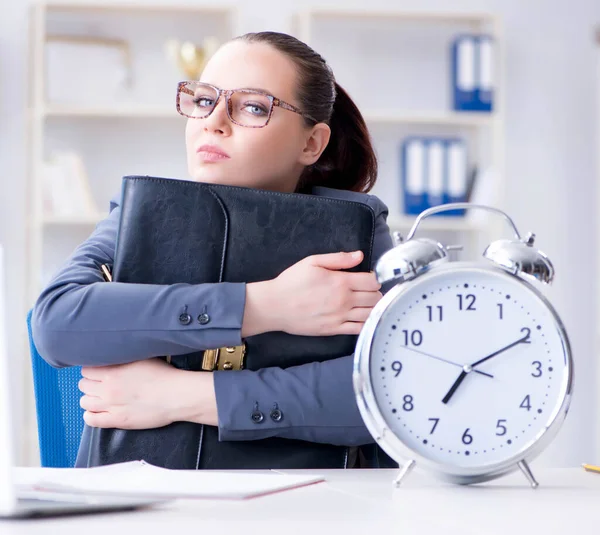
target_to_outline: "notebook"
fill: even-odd
[[[24,491],[30,490],[75,493],[79,492],[126,497],[131,496],[159,499],[210,499],[243,500],[323,482],[325,478],[319,475],[307,475],[283,474],[272,471],[250,471],[246,472],[205,470],[174,470],[157,467],[143,461],[132,461],[99,467],[70,469],[20,467],[16,469],[15,476],[17,487]]]

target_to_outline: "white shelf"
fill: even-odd
[[[493,22],[498,18],[491,13],[481,12],[471,12],[465,13],[457,12],[435,11],[437,12],[417,11],[383,10],[351,9],[313,8],[315,9],[305,10],[299,13],[299,16],[319,18],[334,18],[338,19],[349,18],[372,19],[399,19],[409,21],[438,22],[477,24],[484,22]]]
[[[73,216],[45,215],[41,218],[40,223],[46,226],[75,226],[94,225],[108,216],[108,213],[101,212],[96,214],[77,215]]]
[[[473,112],[454,112],[450,111],[430,112],[396,111],[392,110],[388,111],[383,110],[381,111],[366,111],[363,115],[367,123],[371,125],[404,124],[448,125],[453,126],[479,127],[492,125],[496,118],[495,113]]]
[[[392,110],[370,111],[366,110],[363,114],[366,122],[372,125],[414,124],[459,126],[470,127],[479,127],[490,126],[494,121],[496,116],[492,113],[464,112],[417,112]],[[122,106],[109,106],[56,105],[52,104],[34,109],[34,113],[41,117],[88,118],[123,118],[180,119],[181,115],[177,113],[175,108],[166,107]]]
[[[45,117],[84,118],[122,118],[175,119],[184,119],[177,111],[175,107],[160,107],[156,106],[152,107],[119,105],[115,106],[95,106],[93,107],[81,105],[56,105],[52,104],[34,109],[34,113],[41,118]]]
[[[154,5],[150,3],[142,2],[137,3],[93,2],[46,2],[44,5],[47,10],[52,11],[80,12],[109,11],[127,11],[147,13],[158,13],[162,12],[171,13],[197,13],[218,14],[227,15],[231,13],[231,7],[224,8],[213,5],[194,5],[187,3],[160,4]]]
[[[436,231],[452,231],[473,232],[480,231],[482,227],[467,220],[462,216],[436,216],[424,219],[420,224],[417,232],[422,229]],[[392,215],[388,217],[387,223],[391,231],[400,231],[404,236],[412,228],[417,216],[398,215]]]

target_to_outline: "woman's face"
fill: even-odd
[[[322,123],[308,127],[300,114],[275,106],[269,123],[264,128],[250,128],[237,125],[229,120],[224,96],[221,96],[213,112],[204,119],[188,119],[186,127],[186,144],[188,169],[191,176],[195,181],[291,192],[295,190],[300,175],[305,166],[315,162],[327,145],[330,133],[329,127]],[[220,48],[207,64],[199,81],[213,85],[221,89],[238,89],[245,88],[260,89],[290,104],[300,107],[296,97],[297,72],[292,60],[267,44],[259,43],[248,44],[242,41],[233,41]],[[214,151],[222,152],[227,156],[215,156]]]

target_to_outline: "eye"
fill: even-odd
[[[196,96],[193,100],[195,106],[203,108],[210,107],[214,106],[214,99],[211,98],[207,96]]]
[[[266,115],[268,113],[268,109],[264,105],[257,103],[248,102],[243,105],[242,109],[253,115],[258,116]]]

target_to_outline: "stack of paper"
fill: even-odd
[[[15,478],[18,487],[25,491],[37,490],[42,491],[95,494],[157,498],[198,498],[221,499],[246,499],[304,486],[323,481],[324,477],[317,475],[290,475],[267,471],[259,472],[246,471],[170,470],[154,466],[142,461],[130,462],[86,469],[15,468]]]

